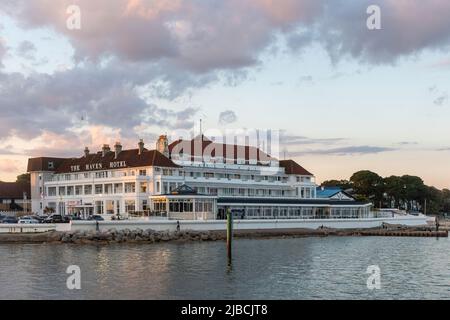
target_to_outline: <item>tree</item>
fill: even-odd
[[[384,191],[383,189],[384,185],[383,178],[376,173],[368,170],[363,170],[355,173],[351,176],[350,181],[353,188],[356,194],[362,197],[373,200],[375,206],[379,206],[382,200]]]
[[[388,202],[386,206],[391,207],[399,208],[401,203],[404,201],[405,197],[405,192],[403,182],[400,176],[391,176],[390,177],[384,178],[384,188],[387,198]]]
[[[18,175],[16,181],[18,183],[28,183],[29,185],[30,181],[30,174],[28,173],[23,173],[25,174]]]
[[[345,190],[348,189],[350,189],[352,187],[350,181],[346,180],[325,180],[321,185],[321,186],[326,187],[338,187]]]
[[[441,197],[442,202],[442,206],[441,210],[445,213],[450,213],[450,190],[448,189],[443,189],[441,193],[442,193],[442,199]]]
[[[424,201],[427,196],[427,188],[424,184],[423,180],[419,177],[415,176],[405,175],[400,178],[403,184],[405,200],[405,209],[407,210],[411,209],[418,210],[421,208]]]
[[[444,192],[434,187],[425,186],[426,190],[425,194],[424,205],[425,206],[425,198],[426,200],[426,214],[438,214],[443,211],[444,205]],[[424,209],[423,211],[425,211],[425,207]]]

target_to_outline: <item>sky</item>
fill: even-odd
[[[383,176],[410,174],[422,177],[425,183],[441,188],[450,188],[450,53],[450,2],[445,0],[380,0],[376,1],[312,0],[231,0],[223,1],[201,0],[0,0],[0,180],[13,181],[18,174],[25,172],[28,158],[41,156],[80,157],[85,146],[98,151],[102,144],[121,141],[125,148],[134,148],[141,137],[151,149],[159,135],[198,127],[201,118],[203,130],[248,129],[280,131],[281,158],[292,158],[315,174],[318,182],[328,179],[348,179],[356,170],[369,169]],[[371,4],[380,7],[380,30],[367,28],[367,9]],[[67,22],[79,21],[75,28]]]

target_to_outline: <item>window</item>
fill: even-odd
[[[95,210],[96,214],[103,214],[104,212],[104,208],[103,201],[96,201],[95,204]]]
[[[162,211],[166,211],[166,202],[165,200],[161,200],[157,199],[159,200],[154,200],[153,203],[154,211],[160,212]]]
[[[143,182],[141,182],[140,185],[140,192],[142,193],[146,193],[147,191],[147,183]]]
[[[54,162],[53,161],[49,161],[48,164],[48,168],[50,169],[54,169]]]
[[[96,185],[95,186],[95,194],[102,194],[103,192],[103,185],[99,184],[98,184]]]
[[[159,193],[161,192],[160,182],[158,180],[156,183],[156,192]]]
[[[136,212],[135,211],[135,201],[133,200],[125,200],[125,212],[130,213]]]
[[[146,200],[142,200],[142,210],[145,211],[149,209],[148,206],[148,201]]]
[[[75,195],[81,195],[82,193],[82,186],[75,186]]]
[[[105,184],[104,189],[105,187],[105,194],[112,194],[113,192],[113,185],[111,184]]]
[[[121,183],[118,183],[114,184],[114,193],[118,194],[119,193],[123,193],[123,184]]]
[[[139,170],[139,176],[147,176],[146,170]]]
[[[72,186],[68,186],[67,189],[67,195],[70,196],[74,195],[74,187]]]
[[[305,197],[307,198],[311,198],[311,192],[310,188],[306,188],[306,192]]]
[[[135,193],[135,183],[125,183],[125,193]]]
[[[48,195],[51,196],[56,196],[56,187],[49,187],[48,190]]]
[[[95,178],[107,178],[108,176],[108,171],[102,171],[100,172],[96,172],[95,174]]]
[[[91,195],[92,193],[92,185],[85,185],[84,188],[84,194],[87,195]]]
[[[59,196],[64,196],[66,194],[65,189],[65,187],[59,187]]]

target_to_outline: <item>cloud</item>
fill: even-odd
[[[218,121],[220,125],[226,125],[231,124],[237,121],[237,116],[234,111],[228,110],[220,113],[219,117],[219,121]]]
[[[0,156],[9,155],[18,155],[22,154],[14,150],[15,148],[11,145],[6,145],[8,146],[4,146],[0,147]]]
[[[450,58],[445,58],[447,59],[440,60],[436,62],[429,66],[432,68],[439,69],[444,68],[448,68],[450,65]]]
[[[366,0],[351,2],[340,0],[240,0],[218,1],[144,0],[99,0],[95,1],[83,0],[77,1],[82,13],[82,29],[75,32],[66,28],[66,7],[74,1],[62,0],[56,3],[52,0],[4,0],[0,6],[5,12],[30,28],[51,27],[67,38],[76,50],[76,57],[81,60],[85,58],[96,60],[113,55],[125,61],[142,62],[168,61],[182,68],[198,73],[207,73],[214,70],[233,70],[259,64],[261,54],[275,43],[278,36],[284,37],[289,47],[296,52],[309,46],[313,43],[319,43],[326,49],[333,60],[337,61],[346,56],[350,56],[363,62],[374,64],[395,62],[398,58],[416,54],[426,49],[446,50],[450,43],[450,2],[437,0],[427,2],[416,0],[407,1],[389,0]],[[382,30],[370,30],[366,27],[367,7],[374,4],[381,7]],[[423,17],[434,17],[424,22]]]
[[[281,132],[280,135],[280,144],[284,146],[306,145],[317,144],[333,144],[347,140],[344,138],[314,138],[298,135],[287,134],[286,132]]]
[[[314,24],[302,28],[295,34],[291,35],[289,45],[294,49],[301,49],[313,43],[319,43],[327,50],[332,60],[336,62],[347,56],[354,58],[362,62],[372,64],[389,64],[394,63],[400,58],[417,54],[426,49],[441,50],[448,49],[450,42],[450,2],[437,0],[426,2],[415,0],[408,1],[388,0],[367,0],[350,2],[342,0],[335,0],[331,1],[321,1],[322,7],[321,14],[314,19]],[[367,15],[366,10],[369,5],[378,5],[381,10],[381,30],[369,30],[366,26]],[[434,17],[425,21],[423,17]]]
[[[447,103],[448,101],[448,95],[447,91],[440,90],[436,85],[434,85],[428,88],[428,92],[432,95],[433,95],[433,104],[438,105],[436,106],[441,106]]]
[[[257,63],[259,54],[272,43],[277,31],[290,29],[300,21],[308,21],[320,8],[320,3],[313,0],[281,0],[276,2],[265,0],[193,1],[169,0],[117,0],[113,2],[106,0],[98,0],[94,2],[87,0],[78,0],[77,4],[81,10],[83,27],[75,32],[66,28],[66,8],[74,2],[70,0],[61,0],[56,3],[51,0],[36,0],[31,3],[24,0],[5,0],[0,6],[6,12],[30,28],[37,28],[50,26],[68,39],[76,50],[76,58],[81,59],[87,57],[94,60],[113,55],[125,61],[142,62],[154,62],[166,59],[182,68],[201,73],[206,73],[212,70],[225,69],[237,69]]]
[[[260,53],[271,44],[277,31],[282,30],[289,30],[300,21],[306,21],[320,9],[320,4],[312,0],[295,1],[291,0],[281,0],[276,3],[266,0],[261,1],[251,0],[246,1],[232,0],[223,2],[166,0],[149,1],[145,0],[117,0],[112,3],[108,0],[99,0],[94,2],[86,0],[77,1],[82,13],[82,29],[75,32],[66,28],[66,8],[74,1],[64,0],[56,2],[49,0],[36,0],[31,3],[24,0],[12,1],[5,0],[0,6],[6,12],[30,28],[37,28],[50,26],[69,40],[75,49],[77,59],[81,60],[87,57],[94,60],[113,55],[122,60],[137,62],[155,62],[166,59],[180,67],[199,73],[206,73],[212,70],[225,69],[237,69],[256,64]],[[245,31],[245,36],[235,36]]]
[[[448,93],[444,92],[442,92],[439,96],[434,99],[433,103],[438,106],[441,106],[447,103],[448,101]]]
[[[0,35],[0,70],[3,66],[2,61],[5,56],[6,56],[7,52],[6,42]],[[0,29],[1,31],[1,27],[0,25]]]
[[[17,162],[17,161],[9,159],[0,159],[0,172],[14,172],[19,170],[19,166]]]
[[[342,0],[239,0],[217,1],[145,0],[78,0],[82,15],[82,30],[70,30],[66,28],[66,7],[73,4],[73,0],[3,0],[0,4],[0,11],[14,19],[22,29],[49,28],[71,44],[74,50],[74,67],[62,67],[52,74],[32,73],[28,75],[0,73],[0,140],[15,137],[30,139],[45,136],[48,132],[70,138],[81,127],[108,128],[128,139],[144,131],[146,127],[189,128],[198,109],[192,106],[177,110],[167,109],[161,100],[170,101],[221,80],[232,86],[248,78],[248,71],[260,66],[262,54],[270,52],[285,52],[276,50],[279,43],[285,43],[294,54],[317,43],[327,51],[333,62],[350,57],[366,64],[391,64],[402,58],[412,56],[426,50],[447,50],[450,44],[450,1],[433,1],[365,0],[350,2]],[[382,30],[369,31],[366,27],[366,7],[376,3],[382,8]],[[343,140],[342,138],[317,139],[298,136],[288,136],[281,139],[284,145],[333,144]],[[390,151],[379,147],[356,146],[330,149],[333,153],[369,153]],[[32,44],[23,42],[17,52],[27,56],[35,52]],[[434,103],[441,104],[448,102],[448,96],[435,93]],[[0,64],[6,53],[6,44],[0,40]],[[326,149],[311,150],[319,154]],[[423,17],[434,17],[423,22]]]
[[[124,132],[133,133],[134,127],[142,125],[170,128],[191,126],[197,109],[191,107],[176,111],[160,107],[150,101],[152,97],[144,98],[138,92],[139,86],[144,86],[159,80],[161,76],[170,77],[166,74],[161,75],[159,67],[155,68],[151,65],[120,64],[115,60],[105,66],[86,64],[82,67],[57,72],[51,75],[34,73],[27,77],[20,74],[0,74],[0,111],[3,115],[0,119],[0,139],[15,135],[22,138],[33,138],[45,131],[49,131],[60,134],[69,131],[74,127],[89,125],[99,125],[119,128]],[[168,90],[175,94],[180,94],[196,83],[185,79],[179,84],[176,78],[169,81]]]
[[[307,76],[301,76],[298,81],[299,84],[311,84],[313,81],[313,77],[309,75]]]
[[[17,55],[18,55],[23,58],[31,60],[34,60],[34,54],[37,50],[35,45],[32,42],[28,41],[22,41],[19,45],[16,50]]]
[[[399,142],[396,144],[404,146],[411,145],[418,145],[418,142],[414,141],[403,141]]]
[[[397,149],[385,147],[369,146],[347,146],[343,147],[328,149],[318,149],[308,150],[296,152],[289,152],[290,156],[294,156],[308,155],[306,154],[313,155],[333,155],[340,156],[353,155],[374,154],[384,152],[394,151]]]

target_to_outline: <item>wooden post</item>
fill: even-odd
[[[232,232],[233,226],[233,220],[231,212],[229,208],[227,208],[227,252],[228,264],[231,264],[232,258],[232,242],[233,230]]]

